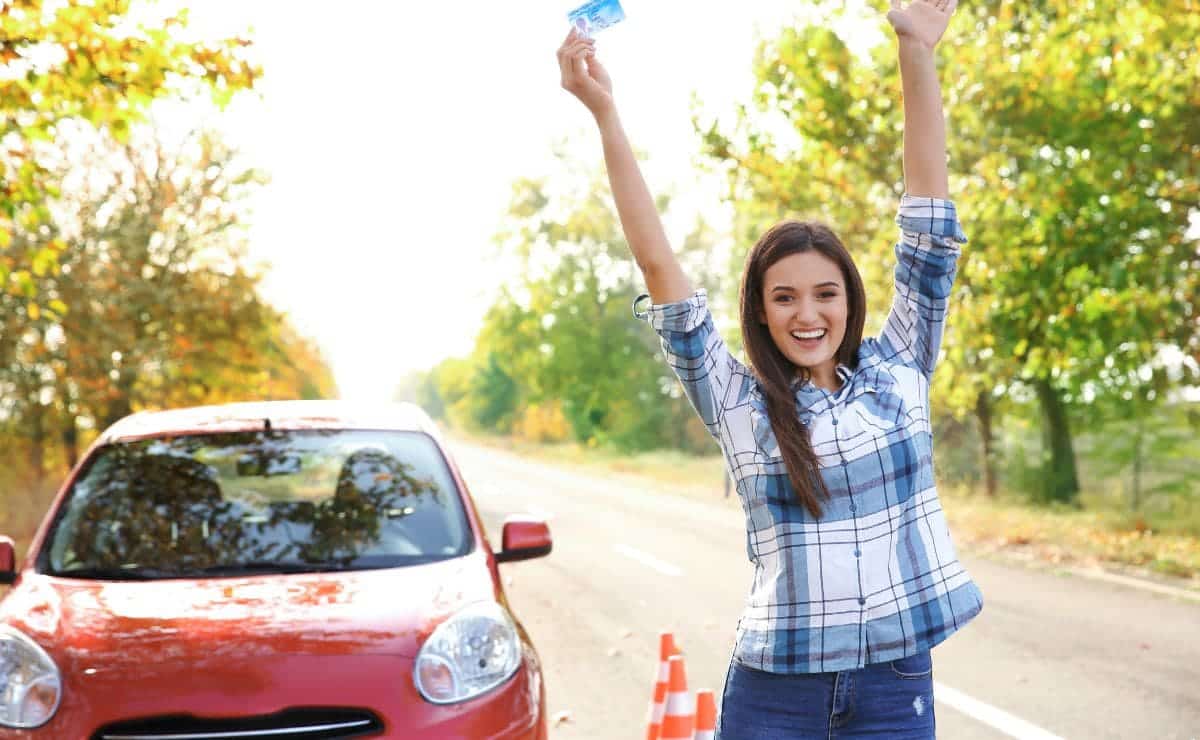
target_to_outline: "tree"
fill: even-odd
[[[44,3],[40,0],[8,0],[0,4],[0,128],[5,155],[0,161],[0,291],[15,294],[34,307],[42,300],[38,282],[54,269],[56,258],[63,245],[38,226],[51,220],[45,196],[56,192],[44,159],[46,141],[52,141],[61,122],[76,119],[123,141],[156,98],[192,94],[205,86],[219,105],[225,105],[238,90],[250,88],[261,72],[244,55],[249,42],[239,38],[209,42],[181,40],[186,28],[186,10],[164,19],[155,27],[133,26],[131,0],[98,0],[88,3]],[[33,239],[15,240],[18,229]]]
[[[695,417],[664,361],[654,333],[631,316],[632,299],[645,289],[624,240],[609,189],[600,172],[560,158],[562,173],[554,182],[523,179],[516,182],[506,230],[498,237],[501,244],[518,256],[524,268],[520,283],[496,304],[477,340],[476,351],[492,353],[523,386],[523,401],[532,405],[558,402],[577,442],[610,443],[625,449],[671,446],[695,448],[694,438],[686,434]],[[698,285],[708,284],[711,274],[712,234],[701,222],[676,250]],[[661,198],[659,211],[667,211],[669,199]]]
[[[708,449],[711,443],[663,359],[656,335],[630,313],[633,298],[645,290],[623,238],[607,184],[597,170],[580,166],[560,154],[558,176],[542,180],[527,178],[516,180],[505,227],[497,236],[501,251],[521,264],[521,275],[504,288],[486,314],[471,356],[443,362],[428,374],[438,392],[428,403],[446,409],[451,421],[474,428],[503,432],[517,430],[541,441],[560,439],[560,429],[577,442],[640,449],[672,446],[688,450]],[[701,221],[677,249],[691,274],[701,286],[710,282],[714,236]],[[410,380],[406,384],[413,393],[429,384]],[[669,203],[664,197],[658,205],[664,211]]]
[[[64,196],[48,206],[54,220],[38,229],[51,230],[64,245],[58,268],[48,273],[42,287],[46,310],[25,308],[4,314],[7,326],[0,342],[0,385],[14,390],[7,414],[34,431],[35,468],[40,469],[43,443],[53,435],[60,437],[68,466],[77,458],[79,430],[105,426],[136,409],[234,400],[328,396],[334,392],[333,380],[318,350],[294,332],[284,317],[257,296],[258,276],[245,265],[242,225],[245,195],[263,179],[258,172],[237,164],[235,154],[212,134],[197,131],[176,144],[166,144],[154,132],[144,128],[131,135],[126,145],[97,134],[85,153],[78,153],[60,173]],[[0,294],[0,303],[20,302],[10,294]],[[87,173],[81,181],[71,182],[72,173]]]

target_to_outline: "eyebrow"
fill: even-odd
[[[791,285],[775,285],[770,292],[773,293],[779,291],[790,291],[795,290]],[[834,287],[841,288],[840,284],[834,281],[827,281],[814,286],[815,288]]]

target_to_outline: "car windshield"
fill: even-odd
[[[136,579],[231,575],[260,572],[297,572],[406,566],[459,556],[471,547],[468,526],[456,486],[434,441],[422,432],[304,431],[226,433],[143,440],[110,445],[99,449],[68,493],[38,560],[42,572],[81,578]]]

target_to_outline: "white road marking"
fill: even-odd
[[[623,544],[615,544],[614,549],[618,552],[655,570],[665,575],[678,577],[682,575],[683,571],[679,568],[664,561],[658,559],[653,556],[631,547]]]
[[[1079,568],[1070,570],[1070,572],[1084,577],[1118,584],[1174,597],[1196,601],[1200,601],[1200,592],[1156,583],[1140,578],[1134,578],[1097,569],[1087,569]]]
[[[996,730],[1019,740],[1064,740],[1063,738],[1040,728],[1005,711],[973,698],[957,690],[934,681],[934,692],[935,702],[943,703]]]

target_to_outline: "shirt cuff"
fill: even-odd
[[[967,243],[967,238],[958,220],[954,202],[945,199],[904,194],[901,199],[896,220],[902,231],[920,234],[928,234],[935,237],[934,242],[947,246],[946,242]]]
[[[699,326],[708,314],[706,289],[698,289],[689,297],[680,301],[663,304],[653,304],[641,312],[637,306],[650,296],[644,294],[634,300],[634,314],[637,318],[647,321],[657,331],[690,332]]]

